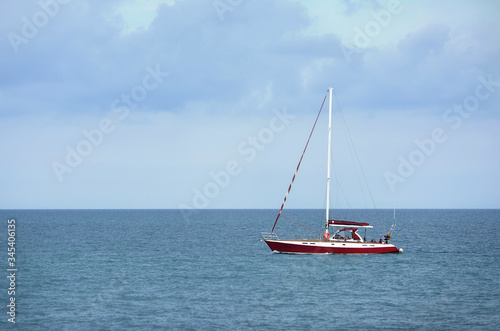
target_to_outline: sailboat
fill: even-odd
[[[328,88],[329,100],[328,152],[327,176],[326,181],[327,186],[326,207],[325,229],[321,237],[314,239],[280,239],[274,231],[276,225],[281,215],[287,198],[294,181],[304,155],[326,99],[326,95],[308,140],[305,147],[294,175],[272,229],[271,232],[263,233],[263,240],[273,252],[284,253],[309,254],[367,254],[398,253],[403,251],[391,243],[391,233],[394,228],[395,223],[387,235],[378,241],[373,240],[368,242],[357,232],[361,229],[373,228],[369,223],[330,219],[329,214],[330,208],[329,204],[330,196],[330,170],[331,148],[332,118],[332,94],[333,88]]]

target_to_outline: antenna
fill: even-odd
[[[389,231],[388,234],[392,234],[392,233],[394,230],[396,226],[396,218],[395,205],[393,208],[393,216],[394,222]]]

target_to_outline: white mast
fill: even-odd
[[[326,204],[326,213],[325,234],[329,234],[329,216],[330,188],[330,170],[331,148],[331,132],[332,110],[332,92],[333,88],[328,88],[329,94],[329,116],[328,139],[328,149],[327,156],[328,154],[327,167],[327,181]]]

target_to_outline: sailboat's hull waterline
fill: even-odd
[[[391,244],[382,243],[364,242],[335,241],[319,240],[285,240],[263,239],[273,252],[303,254],[373,254],[398,253],[402,250]]]

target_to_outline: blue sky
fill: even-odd
[[[356,171],[353,154],[348,150],[338,106],[334,102],[334,164],[332,204],[337,207],[373,207],[364,188],[363,173],[378,208],[500,208],[500,46],[498,42],[500,1],[384,1],[186,0],[133,0],[95,1],[43,0],[39,1],[3,2],[0,6],[0,159],[1,179],[0,208],[279,208],[327,88],[333,86],[364,173]],[[321,208],[325,207],[326,143],[326,117],[323,113],[288,201],[288,208]]]

